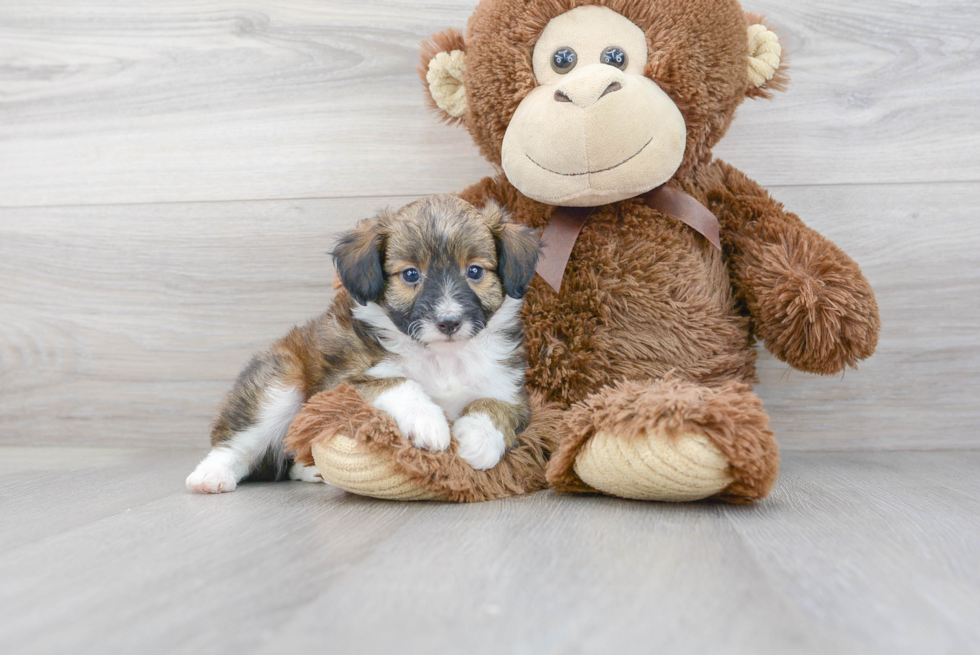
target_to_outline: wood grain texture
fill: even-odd
[[[29,2],[0,1],[0,206],[20,206],[427,194],[460,190],[490,170],[463,130],[443,127],[425,110],[422,90],[414,71],[419,41],[439,29],[464,26],[475,0],[405,2],[401,0],[293,0],[287,3],[232,0],[170,0],[164,3],[52,0]],[[980,5],[952,0],[917,3],[899,0],[792,2],[785,0],[759,0],[744,3],[779,26],[792,61],[793,85],[773,102],[748,102],[717,153],[767,185],[980,181],[980,115],[974,109],[980,93],[980,44],[975,37]]]
[[[336,234],[385,205],[399,206],[411,197],[337,200],[178,204],[0,210],[0,304],[0,439],[6,444],[203,445],[213,410],[249,355],[328,306],[333,274],[327,254]],[[786,449],[955,448],[980,446],[980,333],[980,236],[975,217],[980,184],[784,187],[775,195],[860,261],[878,296],[883,320],[882,339],[876,356],[841,377],[822,378],[800,373],[766,355],[761,358],[759,392],[769,408],[780,444]]]
[[[251,354],[330,305],[333,273],[328,254],[338,233],[381,208],[385,201],[369,200],[180,204],[5,211],[0,223],[0,278],[7,281],[0,293],[0,421],[0,433],[5,443],[131,443],[134,438],[153,444],[201,443],[215,405]]]
[[[195,496],[181,488],[182,474],[197,462],[195,450],[0,449],[0,473],[20,475],[18,497],[0,494],[4,531],[25,535],[0,543],[0,640],[6,653],[244,653],[320,652],[343,653],[629,653],[887,654],[972,653],[980,637],[980,502],[977,498],[980,453],[789,453],[772,497],[752,507],[704,503],[673,505],[549,493],[476,505],[385,502],[351,496],[327,486],[302,483],[244,484],[233,495]],[[129,490],[127,499],[118,498],[109,479]],[[96,491],[87,482],[100,477],[108,482]]]
[[[61,533],[138,507],[172,494],[180,480],[188,474],[189,458],[185,452],[159,451],[154,449],[71,447],[46,448],[30,447],[1,447],[0,452],[0,514],[5,529],[0,530],[0,559],[6,551],[21,548]]]

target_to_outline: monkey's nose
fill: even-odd
[[[610,80],[607,76],[595,74],[591,76],[581,76],[562,85],[554,94],[555,101],[572,103],[584,109],[594,104],[603,97],[622,89],[624,85],[616,79]]]
[[[449,317],[441,317],[437,319],[436,325],[440,332],[449,336],[455,334],[460,328],[461,322],[459,316],[453,316]]]
[[[600,96],[600,98],[605,96],[611,93],[618,91],[622,89],[622,83],[614,81],[610,84],[606,88]]]

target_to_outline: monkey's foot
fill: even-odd
[[[727,459],[704,435],[690,434],[671,436],[653,430],[637,438],[622,440],[614,434],[600,432],[587,442],[576,458],[573,466],[575,474],[587,485],[599,491],[624,498],[680,502],[698,500],[718,494],[733,482]]]
[[[563,440],[547,469],[548,482],[562,491],[599,492],[631,499],[679,502],[715,497],[732,502],[752,502],[768,495],[778,471],[778,451],[761,403],[746,384],[731,382],[712,388],[670,379],[649,383],[624,382],[602,390],[568,410],[562,431]]]

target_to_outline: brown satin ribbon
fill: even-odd
[[[542,252],[535,270],[555,291],[559,293],[566,267],[575,243],[589,216],[594,213],[595,208],[556,207],[542,235]],[[721,250],[718,219],[704,205],[683,191],[664,185],[640,196],[649,207],[679,220],[707,238],[715,247]]]

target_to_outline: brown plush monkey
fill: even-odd
[[[516,220],[544,231],[546,262],[528,292],[524,308],[529,387],[539,402],[551,403],[541,419],[556,424],[558,445],[547,464],[547,482],[561,490],[595,491],[642,500],[691,500],[713,496],[742,503],[766,497],[777,475],[778,451],[766,414],[750,386],[755,378],[755,339],[795,369],[833,375],[874,353],[880,324],[874,294],[855,262],[739,171],[711,155],[744,98],[768,97],[787,82],[778,40],[757,15],[745,14],[736,0],[482,0],[469,22],[465,35],[452,29],[435,35],[424,45],[421,72],[437,112],[468,130],[485,157],[503,170],[460,194],[478,206],[490,198],[508,208]],[[380,444],[361,434],[361,448],[420,496],[478,500],[540,487],[539,467],[555,443],[533,431],[535,457],[503,462],[496,473],[513,483],[508,489],[459,469],[450,452],[441,459],[411,453],[412,466],[399,468],[395,438]],[[319,414],[309,408],[293,434],[293,443],[313,443]],[[379,496],[370,485],[355,490]],[[489,491],[472,494],[469,484]]]

